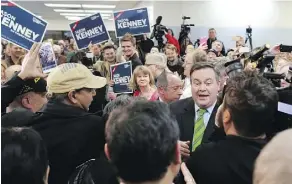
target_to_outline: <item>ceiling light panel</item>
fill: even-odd
[[[113,13],[113,11],[111,10],[84,10],[84,12],[89,13]]]
[[[85,17],[93,15],[94,14],[90,14],[78,13],[60,13],[60,15],[65,16],[75,16],[76,18],[76,16],[80,17],[84,17],[85,15]],[[110,14],[103,14],[102,12],[101,16],[104,17],[109,17],[112,15]]]
[[[91,4],[93,5],[87,4],[83,4],[82,7],[85,8],[99,8],[104,9],[102,8],[107,9],[112,9],[116,8],[116,5],[99,5]]]
[[[59,12],[70,13],[83,13],[84,11],[80,9],[78,10],[63,9],[62,9],[54,9],[55,12]],[[89,11],[88,13],[90,13]]]
[[[88,13],[60,13],[60,15],[65,16],[89,16],[93,14]]]
[[[77,20],[75,21],[80,20],[82,19],[82,17],[72,16],[67,16],[65,17],[69,20]]]
[[[67,8],[81,8],[81,5],[79,4],[46,4],[45,2],[45,6],[52,7]]]

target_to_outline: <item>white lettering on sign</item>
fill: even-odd
[[[10,28],[11,31],[25,38],[27,38],[34,41],[41,35],[38,34],[26,27],[17,22],[16,21],[16,17],[9,14],[8,13],[1,10],[1,20],[2,18],[1,24],[9,28]]]
[[[130,77],[128,76],[123,76],[125,77],[114,78],[114,83],[117,84],[128,84],[130,80]]]
[[[135,27],[139,28],[147,26],[146,23],[146,19],[142,19],[138,20],[130,21],[127,19],[120,19],[122,20],[118,20],[118,29],[125,28]]]
[[[76,39],[79,40],[83,40],[83,39],[92,37],[97,36],[103,34],[104,34],[103,27],[102,25],[95,27],[91,29],[85,30],[87,29],[83,28],[79,30],[78,29],[75,33],[76,35]]]

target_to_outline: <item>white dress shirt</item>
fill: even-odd
[[[182,96],[181,94],[180,100],[183,99],[188,98],[192,96],[191,87],[191,85],[190,78],[185,78],[184,83],[184,88]]]
[[[216,101],[213,105],[206,109],[207,110],[206,113],[205,112],[203,119],[204,117],[204,122],[205,128],[207,127],[208,123],[214,108],[216,104]],[[196,103],[195,106],[195,110],[196,114],[195,118],[197,118],[194,120],[197,120],[199,116],[199,109],[200,109]]]

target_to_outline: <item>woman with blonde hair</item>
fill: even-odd
[[[4,84],[6,81],[6,77],[5,72],[7,68],[7,64],[5,63],[6,62],[1,60],[1,84]]]
[[[155,101],[159,98],[157,90],[155,86],[154,78],[150,70],[145,66],[137,66],[134,71],[130,83],[130,87],[134,92],[134,96],[138,97],[137,96],[146,98],[146,99],[151,101]]]

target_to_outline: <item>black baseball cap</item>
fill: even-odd
[[[47,88],[47,81],[42,78],[33,78],[35,79],[31,79],[25,80],[25,83],[21,90],[20,90],[18,95],[20,95],[30,92],[42,93],[47,92],[46,86]]]

